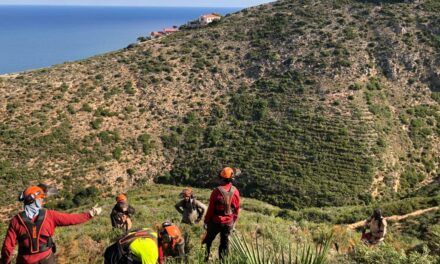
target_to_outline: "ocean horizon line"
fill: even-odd
[[[244,6],[192,6],[166,6],[144,5],[82,5],[60,4],[52,4],[48,5],[44,4],[1,4],[0,2],[0,7],[10,6],[11,7],[22,7],[20,6],[27,7],[99,7],[103,8],[107,7],[111,8],[116,7],[125,8],[123,7],[131,8],[135,7],[156,8],[185,8],[189,9],[196,8],[216,8],[235,9],[239,8],[243,9],[248,7]]]
[[[36,70],[67,62],[71,62],[119,50],[126,47],[131,43],[135,43],[139,37],[149,36],[151,32],[176,25],[182,25],[204,14],[217,12],[224,15],[236,12],[241,8],[175,7],[138,7],[69,5],[27,5],[23,4],[13,5],[2,4],[0,8],[0,56],[0,74],[18,73]]]

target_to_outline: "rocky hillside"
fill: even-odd
[[[359,1],[353,0],[307,1],[282,0],[271,4],[250,8],[228,16],[206,28],[184,31],[156,40],[147,41],[126,49],[76,62],[59,65],[50,68],[0,77],[0,189],[12,199],[27,184],[41,180],[48,181],[61,188],[65,201],[59,205],[65,208],[82,204],[82,196],[119,190],[153,181],[204,186],[211,184],[215,174],[224,165],[238,166],[244,172],[237,182],[243,194],[285,207],[295,208],[368,204],[374,199],[408,198],[415,195],[438,195],[440,140],[440,3],[435,0],[405,1]],[[10,200],[2,199],[2,209],[11,204]]]

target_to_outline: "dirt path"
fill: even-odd
[[[399,221],[407,218],[416,216],[421,215],[428,212],[434,211],[439,209],[439,206],[435,206],[437,207],[433,207],[425,209],[418,210],[404,215],[396,215],[385,217],[386,220],[391,221]],[[355,229],[361,227],[365,222],[365,220],[363,220],[349,225],[347,225],[347,228],[351,229]]]

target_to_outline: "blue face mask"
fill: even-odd
[[[30,219],[32,219],[39,214],[39,211],[42,207],[41,202],[38,200],[37,200],[32,203],[28,205],[25,205],[24,209],[26,216]]]

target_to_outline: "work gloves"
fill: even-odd
[[[97,205],[99,204],[96,204],[89,212],[92,217],[94,217],[101,214],[102,212],[102,208]]]

